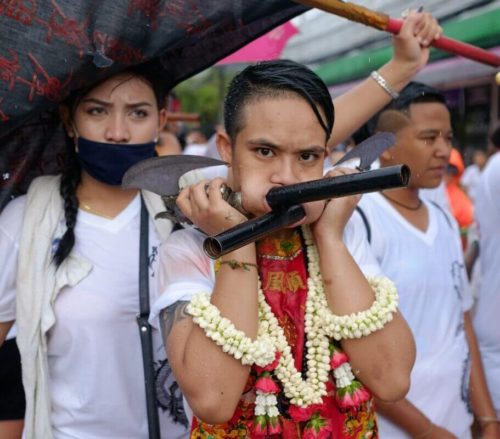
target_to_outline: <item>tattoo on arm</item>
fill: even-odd
[[[161,312],[161,327],[163,339],[166,342],[174,325],[179,322],[187,318],[192,317],[186,312],[186,308],[189,303],[188,301],[179,301],[168,307]]]

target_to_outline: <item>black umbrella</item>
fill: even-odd
[[[13,196],[25,192],[30,182],[36,175],[60,172],[64,159],[64,134],[57,115],[57,104],[73,90],[92,83],[118,72],[128,66],[145,63],[151,71],[165,78],[165,83],[169,88],[204,69],[276,26],[305,11],[305,7],[288,0],[27,0],[0,2],[0,209]]]

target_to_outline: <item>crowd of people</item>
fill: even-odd
[[[211,143],[199,129],[188,133],[184,147],[168,125],[162,82],[140,66],[127,69],[75,93],[59,106],[66,133],[68,163],[63,175],[37,177],[26,194],[11,201],[0,214],[0,435],[1,439],[118,439],[233,438],[500,439],[500,275],[495,263],[500,256],[500,126],[492,130],[488,162],[477,162],[477,171],[466,171],[454,146],[451,116],[442,93],[430,86],[410,81],[428,61],[430,42],[440,36],[441,28],[428,13],[409,12],[399,35],[393,39],[393,59],[333,102],[325,83],[309,68],[285,59],[249,65],[231,81],[224,104],[224,128],[218,129]],[[412,172],[407,188],[305,203],[301,220],[212,260],[203,252],[204,237],[217,234],[271,211],[265,196],[271,188],[358,172],[350,167],[331,167],[346,149],[337,147],[370,120],[368,133],[392,132],[396,142],[379,156],[380,168],[405,163]],[[201,171],[179,194],[176,204],[192,225],[177,225],[157,215],[165,209],[159,194],[120,186],[125,172],[134,164],[157,155],[182,154],[216,155],[227,163],[223,177],[209,178]],[[466,252],[475,246],[481,287],[476,299],[471,292]],[[231,205],[222,197],[222,184],[241,194],[242,208]],[[475,222],[480,236],[473,246],[469,230]],[[447,194],[441,203],[432,200],[439,190]],[[461,180],[472,200],[464,213],[466,196]]]

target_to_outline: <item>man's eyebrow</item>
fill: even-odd
[[[282,146],[264,138],[259,138],[255,139],[252,139],[246,142],[248,145],[252,145],[271,148],[280,151],[284,150],[283,146]],[[312,145],[310,146],[304,147],[297,150],[298,153],[310,152],[319,153],[324,153],[326,149],[325,146]]]
[[[281,150],[282,148],[281,146],[273,142],[268,139],[262,138],[255,138],[257,139],[253,139],[246,141],[247,145],[251,145],[268,147],[271,148]]]
[[[427,134],[439,134],[443,133],[442,130],[438,129],[435,129],[429,128],[427,129],[419,130],[418,135]],[[454,132],[451,130],[449,130],[444,133],[451,134]]]
[[[303,152],[322,153],[326,152],[326,147],[317,145],[314,145],[301,149],[297,152],[303,153]]]

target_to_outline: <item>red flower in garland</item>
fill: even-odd
[[[266,415],[260,415],[256,416],[253,424],[251,428],[252,436],[257,438],[262,437],[266,437],[270,435],[274,435],[282,433],[282,427],[280,421],[278,417],[270,417]]]
[[[341,351],[334,349],[332,354],[331,356],[330,365],[331,369],[335,369],[339,367],[343,364],[349,361],[349,359],[347,355],[342,351]]]
[[[353,380],[351,384],[348,386],[337,390],[337,394],[336,398],[339,406],[342,408],[356,407],[369,400],[371,396],[368,390],[357,380]]]
[[[256,436],[266,436],[268,433],[267,417],[264,415],[258,415],[260,416],[256,416],[254,422],[252,426],[252,437]]]
[[[269,372],[264,372],[257,380],[255,384],[255,389],[260,391],[264,393],[280,393],[280,388],[276,382],[274,381]]]
[[[305,430],[304,428],[302,439],[325,439],[330,438],[333,430],[332,420],[323,418],[317,411],[313,415],[306,425]]]
[[[283,431],[282,430],[281,424],[278,418],[279,417],[268,417],[267,422],[268,420],[268,434],[271,435],[275,434],[279,434]]]

